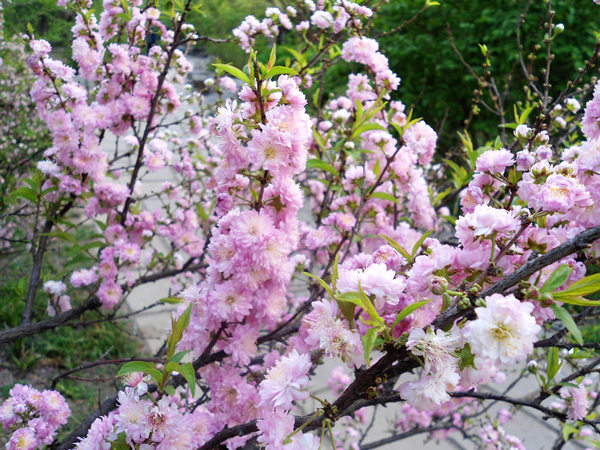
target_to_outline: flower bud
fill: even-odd
[[[554,36],[556,36],[560,34],[564,31],[564,24],[560,23],[556,25],[555,24],[554,31]]]
[[[538,365],[536,361],[534,360],[532,360],[527,363],[527,369],[530,373],[535,374],[538,372]]]
[[[212,78],[206,78],[204,81],[204,85],[208,87],[209,87],[215,84],[215,80]]]
[[[543,293],[540,298],[541,306],[545,308],[549,307],[550,306],[555,302],[551,293]]]
[[[433,276],[431,281],[430,284],[430,288],[431,292],[435,295],[441,295],[445,293],[447,291],[448,287],[448,282],[445,278],[437,276]]]

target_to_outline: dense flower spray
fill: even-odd
[[[496,283],[600,222],[597,210],[600,166],[597,137],[597,91],[586,106],[581,127],[587,140],[562,151],[542,125],[515,124],[514,145],[503,142],[467,152],[469,171],[451,162],[455,187],[437,189],[431,180],[444,177],[435,157],[437,132],[396,99],[399,80],[378,42],[367,35],[375,9],[346,0],[305,2],[284,9],[268,8],[262,21],[250,15],[233,32],[237,43],[250,54],[245,70],[218,63],[215,78],[204,83],[219,94],[213,110],[199,95],[185,93],[182,82],[191,69],[183,45],[201,40],[185,20],[190,4],[172,16],[173,30],[166,28],[164,11],[136,0],[129,4],[105,0],[98,18],[87,1],[59,1],[77,11],[72,51],[77,70],[50,58],[51,45],[30,35],[30,68],[37,77],[31,95],[41,119],[47,124],[52,142],[37,165],[36,207],[48,218],[40,239],[65,238],[66,214],[73,209],[99,227],[92,245],[73,243],[72,253],[88,255],[90,263],[39,283],[48,303],[48,315],[60,318],[72,311],[80,293],[89,293],[89,303],[114,311],[137,285],[173,275],[176,294],[165,301],[180,303],[169,328],[164,364],[128,363],[121,370],[126,386],[117,394],[115,409],[95,420],[77,449],[108,449],[117,444],[143,450],[157,449],[240,448],[255,441],[271,450],[319,449],[322,440],[309,431],[320,427],[348,448],[357,449],[358,426],[365,421],[362,406],[389,398],[405,401],[394,429],[403,432],[431,425],[436,439],[470,427],[480,408],[474,399],[479,385],[503,378],[508,367],[533,356],[534,346],[544,340],[545,324],[558,318],[573,329],[563,302],[586,306],[595,277],[586,278],[585,257],[597,257],[598,243],[578,254],[563,254],[499,292]],[[60,395],[18,386],[0,409],[2,424],[13,431],[11,448],[31,448],[49,443],[69,412]],[[265,64],[251,48],[259,35],[272,39],[285,33],[296,33],[316,55],[314,61],[292,48],[285,66],[276,65],[283,51],[275,48]],[[313,81],[327,66],[314,66],[323,53],[353,65],[342,95],[326,97]],[[553,406],[561,420],[586,420],[594,388],[563,385],[563,402]],[[310,376],[324,358],[336,359],[355,371],[353,378],[338,366],[330,379],[334,400],[320,399],[310,392]],[[473,432],[482,448],[523,447],[501,427],[508,412]],[[552,109],[556,124],[567,123],[580,107],[573,98]],[[179,177],[152,190],[144,183],[147,175],[172,169]],[[541,382],[546,393],[560,365],[554,352]],[[310,396],[321,405],[307,418],[296,414]],[[346,437],[331,429],[337,420],[345,421]],[[108,138],[116,140],[111,154],[102,149]],[[141,204],[156,199],[161,206],[152,211]],[[311,277],[308,293],[294,288]],[[185,125],[185,135],[174,132],[172,124]]]

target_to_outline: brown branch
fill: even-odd
[[[408,25],[414,21],[430,6],[426,3],[422,8],[421,10],[416,13],[411,18],[406,20],[401,24],[397,27],[389,31],[377,34],[372,37],[375,39],[377,39],[381,37],[385,37],[395,33],[399,31],[403,28]]]

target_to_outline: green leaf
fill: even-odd
[[[56,231],[42,234],[44,235],[58,238],[65,241],[70,242],[74,244],[78,244],[78,241],[72,236],[64,231],[60,230],[56,230]]]
[[[190,303],[186,309],[181,315],[178,319],[178,324],[180,332],[182,332],[186,329],[189,324],[191,315],[191,312],[193,305],[192,301]]]
[[[341,294],[337,294],[335,297],[336,300],[352,303],[359,306],[363,307],[363,299],[362,295],[358,292],[348,292]]]
[[[429,230],[421,236],[421,237],[415,244],[413,248],[411,256],[414,259],[421,246],[426,239],[433,233],[433,230]]]
[[[298,62],[299,64],[303,65],[306,63],[306,59],[304,55],[294,49],[287,47],[285,47],[294,57]]]
[[[112,444],[111,447],[112,450],[129,450],[130,448],[129,444],[127,444],[126,439],[127,441],[126,432],[122,432],[117,435],[117,439],[113,441],[108,441]],[[125,445],[125,447],[122,446]]]
[[[380,236],[387,241],[389,245],[393,247],[396,250],[411,264],[413,263],[413,260],[411,256],[402,246],[392,239],[385,235],[381,234]]]
[[[196,396],[195,395],[196,382],[195,381],[195,371],[191,362],[189,362],[181,366],[180,374],[185,378],[188,383],[192,397]]]
[[[326,150],[326,143],[323,137],[320,133],[320,132],[313,128],[313,136],[317,144],[322,150]]]
[[[166,386],[165,387],[165,391],[168,395],[173,396],[175,395],[175,390],[174,386],[170,385]]]
[[[354,329],[354,313],[357,305],[352,302],[343,301],[339,299],[335,299],[341,311],[344,316],[349,323],[350,329]]]
[[[431,301],[431,299],[427,300],[414,303],[404,308],[397,316],[392,326],[392,330],[393,329],[405,318],[412,313],[418,309]]]
[[[367,333],[361,338],[363,343],[365,361],[368,367],[370,367],[370,355],[374,347],[375,341],[378,334],[377,329],[373,328],[367,329]]]
[[[567,382],[561,382],[556,384],[558,385],[566,387],[579,388],[580,386],[576,384]]]
[[[351,141],[352,140],[359,136],[363,133],[367,131],[376,130],[386,131],[386,128],[385,128],[378,124],[373,122],[369,122],[361,125],[353,131],[350,137]]]
[[[567,264],[563,264],[555,270],[546,281],[543,285],[540,290],[541,293],[546,293],[551,292],[563,285],[565,283],[572,271]]]
[[[134,361],[124,365],[118,372],[117,377],[120,377],[128,374],[133,373],[141,372],[151,376],[157,384],[161,383],[163,379],[161,372],[155,369],[149,364],[145,362],[139,361]]]
[[[385,321],[379,315],[370,299],[367,295],[363,290],[361,284],[360,279],[358,284],[359,292],[362,297],[363,308],[365,309],[371,319],[376,323],[380,325],[384,325]]]
[[[456,353],[460,360],[459,367],[461,371],[465,370],[466,368],[471,367],[477,370],[477,368],[474,362],[475,356],[471,351],[470,344],[466,343],[462,349]]]
[[[182,302],[183,301],[181,298],[177,297],[169,297],[158,300],[161,301],[159,302],[170,304],[178,304]]]
[[[166,373],[170,373],[174,372],[181,373],[181,366],[178,362],[171,361],[166,364],[166,365],[163,372]]]
[[[553,294],[556,299],[556,295],[561,295],[565,294],[575,296],[583,296],[587,295],[592,294],[600,290],[600,272],[586,277],[574,283],[566,290],[554,293]]]
[[[318,108],[320,107],[319,103],[320,95],[320,91],[321,91],[320,87],[318,88],[317,88],[313,94],[312,100],[315,107]]]
[[[380,160],[378,157],[375,165],[373,169],[373,171],[376,177],[379,177],[381,173]]]
[[[356,113],[356,122],[358,123],[362,122],[363,112],[364,112],[363,105],[361,101],[357,99],[355,99]]]
[[[563,438],[565,442],[569,440],[571,436],[579,431],[578,428],[568,423],[563,424],[562,432]]]
[[[549,352],[548,356],[547,367],[547,375],[548,385],[552,381],[560,369],[563,364],[559,364],[559,359],[558,348],[552,347]]]
[[[596,306],[600,305],[600,301],[596,300],[588,300],[581,296],[574,296],[564,293],[564,291],[557,292],[552,293],[554,300],[561,301],[561,302],[581,306]]]
[[[565,326],[568,330],[573,336],[577,343],[583,346],[583,340],[581,332],[578,328],[568,311],[558,305],[554,303],[555,304],[549,305],[554,312],[557,318],[562,321]]]
[[[336,169],[330,164],[318,159],[309,159],[306,164],[306,168],[309,169],[316,169],[323,170],[332,174],[335,176],[338,176],[338,173]]]
[[[403,137],[404,130],[405,129],[396,123],[392,122],[391,121],[391,125],[395,128],[398,133],[400,137]]]
[[[306,272],[302,272],[307,276],[316,279],[323,288],[325,288],[332,298],[334,298],[334,293],[330,286],[323,280],[319,277],[310,273]]]
[[[227,64],[213,64],[213,66],[217,67],[217,68],[226,72],[227,72],[235,77],[240,79],[249,85],[250,85],[250,82],[248,76],[241,70],[231,65]]]
[[[338,251],[336,254],[332,268],[332,284],[334,292],[336,290],[336,286],[339,275],[338,265],[339,263],[339,256],[340,252]]]
[[[287,67],[280,66],[276,66],[267,72],[266,77],[266,78],[270,78],[278,75],[285,74],[297,76],[298,72],[291,68]]]
[[[16,198],[23,198],[29,200],[33,202],[37,202],[37,195],[36,191],[35,191],[30,188],[25,187],[14,190],[10,194],[10,196]]]
[[[370,195],[371,198],[377,198],[390,201],[396,203],[396,204],[400,204],[400,202],[392,195],[388,193],[382,192],[375,192]]]
[[[169,360],[173,362],[179,363],[185,355],[189,353],[192,350],[185,350],[177,353]]]
[[[270,57],[268,62],[267,69],[269,71],[274,67],[276,60],[276,44],[274,44],[270,54]]]

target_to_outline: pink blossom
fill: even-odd
[[[456,236],[466,249],[475,249],[477,246],[477,241],[484,240],[496,233],[497,237],[507,237],[516,232],[520,225],[520,220],[514,216],[512,212],[502,209],[497,209],[486,205],[480,204],[475,207],[473,212],[459,218],[456,223]]]
[[[102,304],[103,308],[107,310],[112,308],[121,300],[122,294],[122,289],[120,285],[114,281],[110,280],[104,280],[100,285],[98,292],[98,297]]]
[[[579,388],[570,387],[562,388],[560,392],[563,398],[568,399],[568,407],[567,418],[574,420],[583,420],[587,415],[590,402],[588,398],[587,392],[584,386],[577,387]]]
[[[263,404],[267,404],[274,408],[281,407],[286,410],[292,409],[292,402],[308,398],[309,394],[305,390],[309,383],[308,372],[311,366],[309,355],[305,354],[300,355],[295,349],[289,355],[284,357],[273,367],[268,371],[266,379],[260,383],[260,387],[259,391]]]
[[[71,276],[70,281],[73,286],[77,287],[86,286],[98,282],[98,276],[95,268],[92,269],[81,269],[80,271],[74,272]]]
[[[514,163],[513,155],[509,150],[503,149],[498,150],[492,150],[485,152],[479,156],[476,162],[476,167],[479,172],[498,173],[503,173],[507,167],[512,166]]]
[[[316,11],[311,17],[311,21],[313,25],[317,26],[318,28],[325,29],[329,28],[333,24],[334,20],[331,14],[327,12],[323,11]]]

